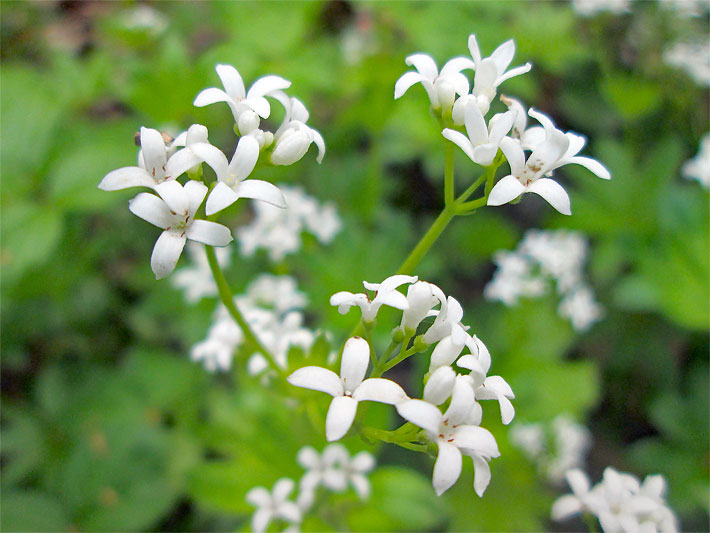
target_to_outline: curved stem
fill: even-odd
[[[412,271],[416,268],[424,256],[435,242],[450,222],[457,214],[454,207],[446,206],[429,229],[399,268],[396,274],[407,274],[411,275]]]
[[[242,314],[234,301],[234,297],[223,273],[218,263],[214,249],[212,246],[205,245],[206,254],[211,271],[217,285],[220,298],[223,304],[241,329],[245,339],[254,349],[262,354],[269,364],[282,378],[286,377],[285,372],[276,362],[274,356],[263,345],[255,334]]]

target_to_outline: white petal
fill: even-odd
[[[588,476],[580,469],[574,468],[576,469],[569,470],[565,473],[565,477],[574,494],[580,496],[587,494],[590,489],[590,482]]]
[[[487,144],[480,145],[474,148],[472,160],[476,163],[485,166],[489,166],[493,161],[498,151],[498,146],[495,144],[489,143]]]
[[[575,156],[567,160],[567,164],[578,164],[586,168],[596,175],[602,179],[611,179],[610,173],[606,167],[598,161],[594,159],[586,157],[580,156]]]
[[[374,401],[394,405],[409,398],[402,388],[395,382],[387,379],[379,378],[371,378],[363,381],[353,393],[353,398],[359,401]]]
[[[462,57],[456,57],[449,60],[444,64],[440,72],[440,77],[449,77],[461,72],[463,70],[468,69],[475,70],[475,63],[470,58],[461,56]],[[467,89],[460,94],[464,94],[468,92],[468,82],[467,84]]]
[[[485,458],[475,455],[472,456],[474,467],[474,490],[480,498],[484,493],[491,480],[491,474],[489,465]]]
[[[439,451],[433,472],[433,486],[438,496],[439,496],[454,484],[459,478],[462,468],[462,456],[460,450],[455,446],[441,439],[437,441]]]
[[[484,58],[477,67],[474,79],[474,93],[476,94],[487,91],[495,86],[495,82],[500,73],[494,61],[490,58]]]
[[[302,516],[300,508],[293,502],[285,501],[280,504],[277,511],[278,516],[288,522],[292,522],[292,525],[297,524],[302,520]],[[300,531],[297,527],[291,531]]]
[[[237,187],[238,196],[240,197],[260,200],[268,203],[280,208],[286,208],[287,204],[283,194],[279,188],[268,182],[255,179],[249,179],[240,183]]]
[[[469,425],[463,425],[458,427],[453,431],[454,435],[454,439],[453,443],[465,453],[469,455],[479,454],[488,457],[499,457],[500,453],[494,437],[488,430],[479,426]]]
[[[311,128],[311,131],[313,135],[313,142],[317,145],[318,151],[317,162],[320,164],[322,161],[325,154],[326,149],[324,140],[321,134],[315,129]]]
[[[511,174],[517,176],[521,175],[525,167],[525,157],[523,149],[521,146],[520,142],[509,137],[504,137],[500,143],[500,147],[506,157],[511,170]]]
[[[338,396],[333,399],[330,405],[326,418],[326,438],[329,442],[338,440],[344,436],[350,428],[355,417],[358,402],[351,397],[343,396]]]
[[[229,174],[235,178],[237,182],[243,180],[252,172],[257,162],[259,154],[259,143],[253,135],[246,135],[239,139],[235,152],[229,164]]]
[[[377,296],[374,301],[375,301],[382,305],[387,305],[394,308],[399,309],[406,309],[409,305],[405,295],[395,290],[389,291],[379,292]]]
[[[427,54],[420,53],[416,54],[412,54],[405,59],[405,63],[408,65],[413,65],[422,76],[425,79],[431,82],[438,76],[438,69],[435,62],[431,56]]]
[[[374,456],[368,452],[363,451],[356,454],[353,458],[350,465],[351,469],[357,472],[367,472],[373,469],[376,464]]]
[[[188,214],[190,205],[189,198],[182,185],[177,180],[170,180],[156,185],[155,190],[165,202],[172,212],[179,216],[183,216]]]
[[[490,192],[487,203],[487,205],[493,206],[497,206],[505,204],[515,199],[525,191],[525,188],[516,177],[512,175],[508,175],[498,181]]]
[[[297,462],[305,469],[309,470],[314,469],[318,467],[320,463],[320,456],[314,448],[310,446],[305,446],[298,451],[297,458]]]
[[[208,189],[206,185],[203,182],[194,180],[189,180],[184,187],[184,191],[188,198],[188,212],[190,217],[192,218],[202,203],[207,193]]]
[[[321,367],[311,366],[298,369],[286,378],[290,384],[296,386],[324,392],[334,397],[343,395],[343,388],[341,380],[339,376],[330,370]]]
[[[367,341],[360,337],[351,337],[345,344],[343,351],[341,362],[340,374],[343,384],[344,390],[352,392],[361,384],[367,371],[368,364],[370,359],[370,347]]]
[[[475,397],[472,389],[465,380],[456,379],[453,387],[451,403],[444,415],[444,420],[448,420],[449,425],[458,425],[464,423],[467,419],[472,407],[475,402]]]
[[[149,173],[143,168],[135,166],[136,167],[124,167],[113,171],[106,174],[98,186],[101,190],[108,191],[114,191],[137,186],[154,187],[155,181]]]
[[[480,49],[474,34],[471,34],[468,39],[468,45],[469,51],[477,66],[481,61],[481,56]]]
[[[542,178],[537,180],[528,186],[527,192],[532,192],[537,194],[544,198],[549,204],[562,214],[567,215],[571,215],[570,199],[563,187],[553,180],[548,178]]]
[[[369,482],[367,478],[361,474],[354,474],[350,476],[350,480],[354,487],[360,499],[364,500],[368,499],[371,491],[371,487]]]
[[[496,114],[489,122],[490,129],[489,138],[489,142],[499,145],[503,138],[512,128],[516,117],[516,111],[508,111],[508,112]]]
[[[562,496],[555,501],[551,509],[551,518],[556,521],[564,520],[581,512],[585,508],[580,499],[573,495],[568,494],[563,496]]]
[[[202,161],[190,148],[183,148],[171,156],[166,165],[165,175],[166,179],[175,178],[179,176],[195,166],[199,165]]]
[[[329,302],[333,306],[338,306],[338,310],[340,314],[345,314],[352,306],[356,305],[362,308],[368,306],[369,302],[366,296],[361,293],[355,294],[345,291],[341,291],[332,295]]]
[[[247,492],[245,497],[246,501],[254,506],[259,507],[265,507],[271,504],[271,495],[268,490],[263,487],[255,487]]]
[[[194,220],[189,226],[186,233],[187,238],[207,245],[220,247],[225,246],[230,243],[233,239],[230,231],[227,227],[217,223],[205,220]]]
[[[262,96],[253,96],[244,101],[256,114],[263,118],[268,118],[270,114],[270,105],[268,101]]]
[[[245,97],[245,90],[243,80],[240,74],[232,65],[222,64],[217,64],[216,69],[217,73],[228,96],[237,101]]]
[[[439,367],[451,365],[456,359],[463,349],[464,345],[454,343],[450,335],[440,340],[432,352],[430,364],[430,371],[434,370]]]
[[[464,75],[458,72],[446,76],[445,79],[450,82],[453,86],[457,95],[464,95],[468,94],[469,88],[469,82],[468,78]],[[472,61],[465,58],[460,58],[467,60],[473,65]],[[444,75],[442,72],[442,78]]]
[[[451,395],[456,377],[456,372],[449,366],[441,366],[435,370],[428,380],[424,388],[423,395],[424,400],[435,405],[439,405],[445,402]]]
[[[167,230],[162,232],[155,245],[151,257],[151,267],[157,279],[163,278],[169,275],[174,269],[185,245],[186,237],[184,233],[171,230]]]
[[[208,129],[204,125],[198,124],[194,124],[189,127],[186,133],[183,146],[188,145],[199,142],[208,143]],[[178,142],[176,138],[173,142],[174,143]]]
[[[512,61],[515,51],[515,46],[514,41],[510,39],[497,47],[491,55],[490,58],[494,60],[500,74],[504,72]]]
[[[532,67],[531,63],[527,62],[527,63],[521,66],[512,69],[498,77],[496,81],[496,85],[500,85],[503,82],[513,77],[526,73],[530,71]]]
[[[272,497],[274,502],[281,502],[285,501],[290,493],[295,487],[295,483],[292,479],[288,478],[280,478],[275,484],[272,491]]]
[[[473,160],[473,148],[470,140],[464,135],[462,133],[452,129],[447,128],[442,131],[442,135],[447,139],[459,146],[470,159]]]
[[[166,163],[166,145],[160,132],[154,129],[142,127],[140,133],[141,149],[146,170],[156,179],[162,179],[164,176],[164,167]]]
[[[286,89],[291,86],[291,82],[277,75],[268,75],[260,78],[255,81],[250,88],[247,94],[247,98],[250,99],[253,97],[260,97],[268,95],[273,91]]]
[[[256,511],[252,517],[251,525],[254,533],[260,533],[265,532],[267,527],[273,516],[271,508],[267,507],[265,508],[260,508]]]
[[[171,213],[164,201],[157,196],[149,193],[139,193],[136,197],[129,201],[129,210],[139,217],[160,228],[165,229],[171,226],[176,220],[175,216]]]
[[[478,107],[474,102],[469,102],[466,107],[464,114],[464,120],[467,133],[471,143],[474,147],[488,142],[488,129],[483,115]]]
[[[438,408],[431,404],[422,400],[413,399],[411,400],[406,400],[396,405],[396,408],[401,417],[434,434],[438,434],[440,422],[442,418],[441,413]]]
[[[222,210],[236,202],[241,197],[235,191],[224,182],[218,182],[215,186],[207,200],[205,213],[209,216]]]
[[[393,290],[406,283],[413,283],[417,281],[419,277],[399,274],[387,278],[380,284],[370,284],[366,282],[363,282],[364,286],[370,290],[378,290],[384,292],[388,292]]]
[[[205,143],[195,143],[189,147],[197,156],[208,164],[214,171],[220,182],[221,181],[228,181],[229,175],[229,163],[225,155],[219,149],[212,145]]]
[[[216,88],[207,88],[200,92],[194,100],[193,105],[197,107],[203,107],[218,102],[229,102],[233,100],[223,90]]]

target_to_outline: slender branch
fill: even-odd
[[[409,357],[421,351],[414,346],[406,351],[401,352],[394,358],[386,364],[384,366],[382,373],[386,372],[395,366]]]
[[[436,241],[452,219],[457,215],[453,207],[445,207],[429,229],[409,255],[402,265],[401,265],[396,274],[411,274],[418,265],[424,256]]]
[[[446,142],[445,147],[445,169],[444,173],[445,193],[445,205],[449,206],[453,204],[455,197],[454,168],[454,144],[450,142]]]
[[[262,354],[270,365],[282,378],[286,377],[285,371],[277,364],[273,355],[263,345],[253,331],[235,303],[233,294],[219,265],[215,254],[214,247],[206,245],[205,248],[208,261],[211,271],[217,285],[220,298],[223,304],[242,331],[245,339],[254,349]]]

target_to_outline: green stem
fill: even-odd
[[[445,205],[449,206],[453,204],[455,197],[454,170],[454,144],[448,141],[445,145],[445,169],[444,173],[445,193]]]
[[[470,196],[487,178],[486,171],[480,177],[459,196],[455,201],[459,204],[466,201]]]
[[[254,333],[234,301],[234,297],[223,273],[218,263],[214,249],[214,247],[206,245],[205,248],[208,261],[211,271],[217,285],[220,298],[223,304],[242,331],[245,339],[254,349],[262,354],[270,365],[282,378],[286,377],[285,371],[277,364],[274,357],[263,345]]]
[[[383,366],[382,374],[383,373],[389,370],[395,366],[409,357],[419,352],[414,346],[408,350],[401,352],[393,359]]]
[[[456,216],[455,208],[446,206],[431,226],[397,271],[397,274],[411,274],[418,265],[424,256],[436,241],[452,219]]]

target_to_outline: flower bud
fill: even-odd
[[[298,161],[304,156],[313,140],[313,136],[309,129],[302,124],[294,121],[288,128],[277,140],[273,151],[271,155],[271,162],[275,165],[289,165]]]
[[[439,77],[434,84],[434,90],[437,97],[438,103],[442,110],[449,110],[453,106],[456,96],[456,92],[454,86],[448,80]]]
[[[237,125],[240,135],[246,135],[250,133],[258,128],[260,124],[260,118],[254,111],[250,110],[244,110],[239,116]]]

